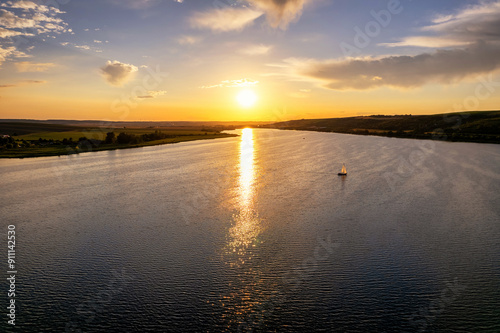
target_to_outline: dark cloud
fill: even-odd
[[[298,19],[301,15],[304,7],[307,3],[311,2],[311,0],[249,0],[249,2],[266,13],[267,20],[272,27],[277,28],[286,29],[290,23]]]
[[[500,0],[490,2],[482,2],[477,5],[466,7],[451,15],[441,15],[436,17],[430,25],[420,28],[425,35],[411,36],[404,38],[400,41],[395,43],[386,43],[385,46],[412,46],[435,47],[444,47],[466,45],[474,44],[479,41],[496,42],[500,40]]]
[[[433,53],[425,53],[413,56],[389,56],[380,58],[352,59],[340,61],[336,60],[319,61],[315,60],[288,60],[294,73],[304,77],[323,81],[326,88],[337,90],[355,89],[360,90],[387,86],[399,88],[412,88],[421,86],[428,83],[441,83],[446,84],[458,82],[464,79],[497,70],[500,66],[500,46],[496,44],[489,44],[482,42],[464,49],[440,50]]]

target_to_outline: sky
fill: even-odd
[[[464,0],[130,0],[0,0],[0,118],[31,119],[61,119],[133,121],[174,120],[280,121],[307,118],[325,118],[380,114],[431,114],[463,111],[500,109],[500,1]]]

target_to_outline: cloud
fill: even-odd
[[[38,34],[55,32],[56,33],[68,32],[67,25],[61,18],[56,17],[56,14],[61,12],[52,7],[38,6],[47,9],[43,12],[37,11],[29,11],[19,16],[13,12],[5,9],[0,9],[0,27],[7,29],[30,29],[30,33],[36,33]]]
[[[159,90],[157,91],[148,91],[148,95],[141,96],[137,96],[137,98],[142,99],[149,99],[156,98],[156,97],[165,95],[167,92],[168,91]]]
[[[3,48],[1,44],[0,47],[0,65],[9,58],[22,58],[29,57],[29,55],[28,55],[23,52],[17,50],[16,47],[12,46],[5,48]]]
[[[479,41],[492,42],[496,42],[500,40],[500,0],[490,2],[482,1],[478,5],[469,6],[458,11],[454,14],[436,16],[430,25],[420,28],[421,31],[430,35],[409,36],[395,43],[387,43],[382,45],[393,47],[404,46],[437,47],[445,47],[470,45]]]
[[[200,88],[204,89],[219,88],[223,87],[227,88],[240,87],[245,87],[254,86],[258,85],[259,81],[251,80],[252,79],[243,78],[245,79],[231,80],[227,80],[223,81],[219,84],[214,85],[210,86],[201,86]]]
[[[295,21],[299,19],[302,13],[304,6],[312,0],[249,0],[250,3],[260,10],[264,11],[268,22],[272,27],[277,28],[286,29],[290,23]]]
[[[47,83],[47,81],[41,80],[26,80],[22,81],[22,83],[29,84],[43,84]]]
[[[85,50],[90,50],[90,46],[86,45],[76,45],[73,47]]]
[[[59,14],[64,13],[66,12],[64,12],[55,7],[50,7],[45,5],[41,5],[29,0],[19,0],[15,1],[7,1],[0,6],[9,8],[18,9],[22,9],[26,12],[29,12],[31,10],[39,12],[46,12],[44,13],[53,12]]]
[[[0,27],[0,38],[5,38],[22,35],[25,36],[33,36],[33,34],[27,34],[23,32],[12,30],[7,29],[3,28]]]
[[[433,53],[424,53],[413,56],[389,56],[378,58],[350,59],[346,60],[326,60],[322,61],[314,60],[290,59],[286,61],[293,73],[303,78],[322,81],[324,87],[335,90],[345,90],[349,89],[360,90],[375,88],[386,86],[398,88],[414,88],[430,83],[450,84],[486,73],[492,72],[500,68],[500,46],[495,44],[478,43],[464,49],[440,50]]]
[[[402,41],[394,43],[381,43],[378,45],[384,46],[391,47],[414,46],[419,47],[440,48],[458,46],[466,46],[471,43],[467,41],[460,41],[455,39],[443,37],[433,36],[411,36],[403,39]]]
[[[12,84],[0,85],[0,88],[11,88],[18,87],[26,85],[35,84],[43,84],[47,83],[47,81],[39,80],[24,80],[14,84]]]
[[[193,45],[198,43],[202,40],[200,37],[187,35],[183,35],[178,38],[177,41],[180,45]]]
[[[106,65],[101,68],[101,73],[106,81],[110,84],[116,86],[120,86],[127,82],[131,77],[133,73],[138,71],[137,67],[133,65],[119,62],[120,61],[107,61]]]
[[[299,91],[295,92],[288,93],[290,94],[288,95],[294,98],[300,99],[309,98],[310,96],[311,90],[309,89],[300,89]]]
[[[263,15],[263,12],[248,8],[235,8],[230,7],[222,9],[214,9],[204,12],[196,12],[190,19],[190,24],[192,28],[209,29],[215,32],[220,32],[235,31],[241,30],[247,26],[251,25],[254,21],[256,19]]]
[[[246,55],[254,56],[255,55],[264,55],[269,53],[269,52],[272,48],[272,46],[260,44],[261,45],[251,45],[239,50],[238,49],[238,53]]]
[[[17,62],[14,64],[18,72],[44,72],[53,67],[57,65],[50,63],[43,63],[23,62]]]
[[[25,39],[20,43],[17,39],[21,37],[33,36],[47,33],[48,37],[54,38],[54,36],[48,34],[60,34],[73,31],[67,27],[69,26],[57,15],[65,13],[54,7],[38,4],[37,2],[24,0],[8,1],[0,3],[0,65],[9,58],[26,57],[27,55],[16,47],[26,42]]]
[[[111,2],[117,5],[128,8],[133,9],[139,10],[143,9],[147,9],[153,6],[155,6],[161,3],[161,0],[111,0]]]
[[[243,5],[239,7],[230,7],[214,9],[204,12],[196,12],[190,19],[190,23],[193,28],[207,28],[215,32],[238,31],[252,24],[258,18],[265,14],[268,23],[271,27],[286,30],[289,24],[299,19],[302,14],[305,5],[314,0],[247,0],[249,6]]]
[[[15,29],[32,28],[36,26],[37,22],[32,18],[20,17],[13,13],[4,9],[0,9],[0,26],[11,29]]]

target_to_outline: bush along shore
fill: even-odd
[[[398,115],[394,116],[378,115],[342,118],[316,119],[305,119],[282,122],[260,126],[266,128],[273,128],[291,130],[299,130],[329,132],[362,135],[372,135],[401,138],[426,139],[453,141],[487,143],[500,143],[500,111],[478,111],[472,112],[453,113],[434,115]]]
[[[82,136],[77,139],[69,138],[58,139],[52,138],[40,138],[36,140],[28,140],[22,137],[18,138],[14,135],[2,135],[0,139],[0,158],[19,158],[49,156],[70,155],[86,152],[121,149],[133,148],[174,143],[190,141],[230,137],[236,135],[217,132],[209,132],[201,133],[198,131],[178,131],[178,134],[173,131],[163,132],[159,129],[148,133],[138,134],[123,131],[117,134],[113,131],[107,132],[103,139],[95,139]],[[65,133],[58,132],[59,136]]]

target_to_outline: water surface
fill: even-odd
[[[57,157],[0,161],[1,228],[6,234],[7,224],[16,224],[18,266],[17,329],[23,332],[77,332],[188,331],[206,332],[261,331],[298,332],[304,330],[334,332],[499,332],[500,328],[500,145],[439,142],[310,132],[245,129],[240,137]],[[349,176],[336,176],[344,162]]]

